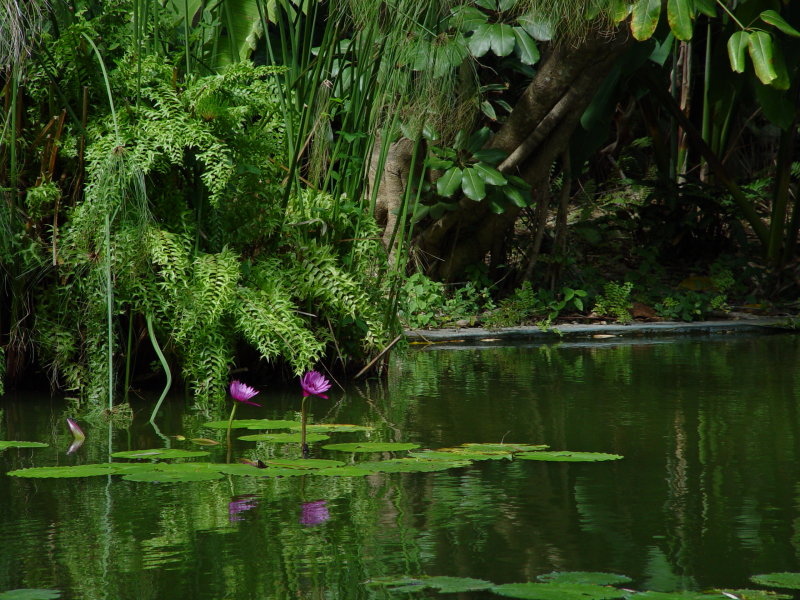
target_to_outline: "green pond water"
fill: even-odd
[[[243,599],[500,598],[488,592],[398,595],[364,583],[381,576],[426,574],[482,578],[495,583],[527,582],[552,571],[602,571],[629,575],[634,589],[662,590],[757,587],[747,579],[753,574],[800,570],[800,336],[776,335],[595,342],[531,346],[413,350],[394,356],[387,379],[331,390],[331,400],[314,399],[309,410],[315,421],[373,426],[371,432],[331,433],[329,440],[312,444],[312,456],[350,461],[365,457],[321,449],[324,443],[370,440],[414,442],[427,449],[471,442],[550,444],[551,449],[616,453],[624,460],[579,464],[490,459],[442,472],[375,474],[363,477],[225,477],[215,481],[156,483],[125,481],[119,475],[68,479],[26,479],[5,474],[17,468],[106,462],[111,451],[164,447],[165,443],[147,423],[153,399],[132,401],[137,416],[129,428],[80,420],[88,440],[75,454],[66,453],[72,439],[64,420],[72,415],[65,400],[13,393],[0,400],[0,439],[47,442],[49,448],[0,451],[0,592],[21,588],[57,588],[68,599]],[[209,449],[212,461],[226,461],[224,447],[203,448],[171,436],[225,438],[224,430],[203,428],[209,417],[185,410],[183,401],[172,399],[162,410],[157,423],[173,448]],[[262,408],[240,406],[237,418],[297,419],[301,395],[293,388],[261,390]],[[298,457],[297,445],[236,441],[232,451],[235,458]],[[226,419],[229,404],[212,418]],[[234,436],[257,433],[239,429]]]

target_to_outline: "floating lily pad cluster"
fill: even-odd
[[[13,476],[33,478],[62,478],[119,475],[126,481],[165,482],[207,481],[221,478],[225,475],[260,477],[282,477],[304,475],[347,477],[360,477],[380,473],[404,473],[441,471],[469,466],[473,461],[518,459],[553,461],[602,461],[620,459],[619,455],[600,453],[547,451],[547,445],[517,444],[464,444],[460,446],[435,450],[420,450],[418,444],[398,442],[362,442],[327,444],[322,449],[350,454],[350,465],[338,460],[322,459],[288,459],[278,458],[246,464],[230,464],[193,461],[187,462],[162,462],[168,459],[196,459],[210,455],[208,451],[160,448],[115,452],[111,458],[132,460],[137,462],[119,461],[87,465],[27,468],[9,472]],[[294,442],[294,434],[273,433],[243,436],[239,439]],[[362,431],[367,429],[352,425],[326,425],[318,427],[327,431]],[[264,420],[236,421],[238,427],[263,429]],[[380,460],[354,460],[357,454],[382,455]],[[289,422],[273,422],[276,428],[295,427]],[[324,434],[310,433],[306,439],[311,440]],[[401,452],[407,455],[396,456]]]
[[[790,596],[763,590],[742,590],[720,589],[707,592],[684,591],[674,592],[638,591],[617,586],[630,583],[631,579],[627,576],[610,573],[580,572],[556,572],[539,576],[536,582],[512,583],[497,585],[481,579],[435,576],[404,576],[375,578],[368,581],[367,585],[384,587],[390,592],[402,593],[405,598],[409,592],[432,590],[442,593],[460,593],[474,591],[487,591],[499,596],[529,600],[611,600],[615,599],[638,600],[744,600],[792,599]],[[772,573],[774,574],[752,576],[751,580],[762,585],[800,589],[800,573]]]

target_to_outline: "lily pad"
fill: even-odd
[[[18,441],[8,440],[2,440],[0,443],[0,451],[9,448],[37,448],[48,447],[48,444],[39,442]]]
[[[623,456],[614,454],[591,452],[551,451],[537,451],[535,452],[526,452],[515,455],[516,459],[529,460],[563,462],[591,462],[617,460],[622,459]]]
[[[297,426],[301,426],[300,422],[291,420],[248,419],[242,419],[240,420],[233,420],[231,423],[231,429],[243,428],[250,429],[262,429],[266,430],[275,429],[288,429]],[[228,429],[228,420],[221,420],[204,423],[204,427],[216,429]]]
[[[348,424],[311,424],[306,426],[308,432],[324,433],[349,432],[360,432],[373,430],[373,427]],[[292,430],[299,430],[301,426],[299,425],[291,427]]]
[[[279,467],[297,469],[318,469],[335,467],[345,465],[340,461],[325,459],[270,459],[263,462],[268,467]]]
[[[61,590],[45,589],[22,588],[3,592],[0,592],[0,600],[51,600],[61,598]]]
[[[623,597],[628,593],[614,587],[586,584],[552,583],[513,583],[500,585],[492,587],[491,591],[502,596],[527,600],[609,600]]]
[[[144,459],[188,458],[204,456],[208,456],[209,452],[204,451],[161,448],[158,449],[151,449],[115,452],[111,456],[117,458]]]
[[[246,441],[261,441],[275,443],[301,443],[301,433],[268,433],[266,434],[254,434],[237,437],[238,439]],[[329,436],[324,434],[311,433],[306,436],[307,443],[311,443],[321,441],[329,438]]]
[[[468,460],[453,460],[449,461],[437,460],[423,460],[415,458],[400,458],[381,461],[374,461],[359,463],[353,466],[357,468],[367,470],[374,473],[392,473],[431,472],[439,471],[468,466],[472,463]]]
[[[495,460],[512,459],[512,453],[485,453],[473,452],[465,449],[453,448],[433,450],[425,450],[418,452],[414,452],[409,455],[414,458],[429,460],[441,460],[445,461],[462,460],[478,461],[479,460]]]
[[[554,572],[538,576],[537,579],[543,582],[556,583],[573,584],[614,585],[628,583],[632,581],[629,577],[622,575],[610,573],[598,572],[571,571],[573,572]]]
[[[543,444],[536,445],[532,444],[524,444],[502,443],[497,444],[485,443],[464,443],[460,447],[474,452],[485,453],[506,453],[529,452],[533,451],[546,450],[550,446]]]
[[[420,448],[418,444],[411,443],[389,442],[356,442],[354,443],[347,443],[331,444],[323,446],[323,449],[340,451],[345,452],[380,452],[403,451]]]
[[[769,587],[777,587],[791,589],[800,589],[800,573],[796,572],[775,572],[773,573],[754,575],[749,578],[755,583]]]
[[[11,476],[30,478],[61,478],[84,477],[100,476],[118,473],[117,469],[119,465],[116,463],[102,463],[98,464],[91,464],[71,466],[37,467],[16,470],[6,473]]]
[[[368,461],[345,466],[321,469],[312,474],[327,476],[342,476],[355,477],[381,473],[402,473],[443,471],[454,468],[469,466],[472,461],[464,460],[425,460],[414,458],[401,458],[381,461]]]

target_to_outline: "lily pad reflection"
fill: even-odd
[[[37,448],[48,447],[48,444],[39,442],[20,441],[6,440],[0,440],[0,451],[4,450],[8,448]]]
[[[60,598],[61,594],[60,590],[44,589],[24,588],[0,592],[0,600],[52,600]]]
[[[800,573],[794,572],[774,572],[774,573],[754,575],[749,579],[758,584],[770,587],[775,587],[791,589],[800,589]]]

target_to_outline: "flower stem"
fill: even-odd
[[[308,446],[306,442],[306,426],[307,420],[306,401],[306,397],[304,396],[301,403],[301,452],[303,458],[308,458],[309,451]]]
[[[227,445],[227,463],[230,463],[231,459],[231,428],[237,406],[236,402],[234,402],[230,415],[227,427],[227,433],[226,437]]]

